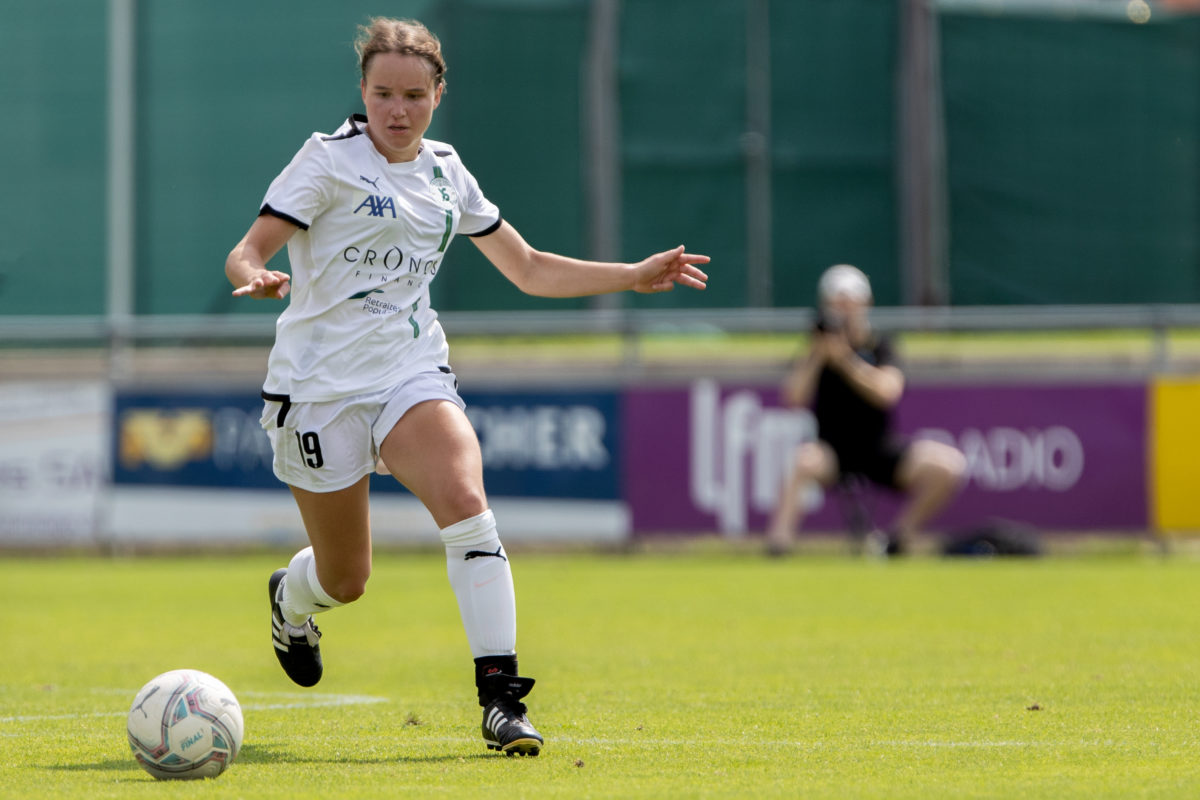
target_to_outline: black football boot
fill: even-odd
[[[280,568],[271,575],[268,586],[270,599],[272,639],[276,656],[288,677],[299,686],[312,687],[322,678],[323,668],[319,645],[321,635],[310,616],[300,629],[286,623],[282,615],[279,604],[282,593],[283,580],[287,573],[287,568]]]
[[[483,708],[482,734],[488,748],[508,755],[537,756],[544,742],[543,738],[526,717],[527,707],[521,700],[530,692],[535,682],[533,678],[518,677],[516,655],[476,658],[476,681],[480,704]]]

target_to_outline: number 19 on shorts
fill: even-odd
[[[309,468],[318,469],[324,465],[318,434],[313,431],[302,433],[296,430],[295,434],[301,457],[304,462]]]

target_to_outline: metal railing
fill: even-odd
[[[448,331],[457,336],[506,336],[596,334],[642,335],[706,330],[733,333],[794,333],[811,325],[814,315],[812,308],[740,308],[734,309],[600,309],[581,311],[522,311],[444,312],[439,315]],[[1172,328],[1200,328],[1200,304],[1151,304],[1145,305],[905,307],[881,307],[871,310],[873,324],[883,331],[1053,331],[1130,329],[1164,333]],[[88,316],[11,316],[0,319],[0,344],[8,346],[71,342],[95,345],[183,340],[194,345],[270,340],[274,335],[276,315],[180,315]]]

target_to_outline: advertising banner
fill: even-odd
[[[267,542],[297,544],[305,538],[293,499],[273,473],[270,441],[259,422],[263,407],[255,392],[188,392],[163,390],[118,392],[113,417],[113,488],[106,521],[113,539],[131,542]],[[543,392],[464,393],[468,416],[477,431],[483,456],[485,487],[507,540],[612,542],[627,539],[630,528],[627,510],[619,495],[620,442],[618,396],[613,392]],[[373,539],[381,543],[432,543],[438,532],[428,511],[391,476],[371,476]]]
[[[0,383],[0,489],[0,542],[38,547],[91,543],[101,512],[101,495],[109,477],[108,453],[110,393],[106,385],[97,382]]]
[[[468,415],[479,436],[484,461],[485,483],[489,495],[500,496],[619,500],[618,466],[620,462],[616,395],[612,392],[546,392],[464,394]],[[268,437],[259,423],[263,403],[251,393],[158,392],[119,392],[115,403],[113,448],[114,484],[139,485],[283,489],[271,470],[272,452]],[[372,477],[372,490],[403,493],[403,488],[388,476]]]
[[[1147,528],[1146,389],[1142,383],[1064,384],[910,385],[896,413],[897,429],[906,435],[936,439],[956,445],[967,456],[967,482],[959,496],[933,524],[938,530],[976,525],[997,518],[1023,522],[1051,530],[1114,530]],[[625,400],[626,493],[635,534],[720,531],[733,537],[764,529],[795,445],[816,435],[815,425],[808,411],[781,409],[774,388],[725,386],[702,379],[683,389],[631,390]],[[841,508],[817,495],[807,498],[810,514],[804,525],[808,530],[840,530],[847,526]],[[884,492],[873,503],[877,525],[886,526],[896,507],[895,498]]]
[[[271,471],[272,455],[270,442],[258,421],[264,404],[251,392],[235,393],[174,392],[173,391],[118,392],[114,405],[113,484],[248,488],[282,488]]]
[[[1196,462],[1200,446],[1200,380],[1193,376],[1173,376],[1154,379],[1151,385],[1151,446],[1151,513],[1157,530],[1173,532],[1200,531],[1200,493],[1197,489],[1197,478],[1200,474]]]
[[[619,470],[622,463],[618,395],[614,392],[547,392],[463,393],[467,414],[480,439],[483,456],[485,485],[489,495],[500,496],[620,500]]]

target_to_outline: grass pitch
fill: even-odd
[[[89,798],[671,797],[1119,798],[1200,796],[1200,635],[1200,561],[1186,557],[1057,557],[1034,561],[960,561],[917,558],[902,563],[875,563],[824,555],[769,561],[747,552],[718,548],[634,555],[514,553],[523,671],[539,680],[529,699],[531,717],[548,741],[537,759],[506,758],[484,751],[469,659],[440,553],[379,554],[367,595],[356,605],[322,616],[326,677],[314,691],[289,684],[270,651],[265,580],[285,556],[114,559],[6,559],[0,562],[5,653],[0,684],[0,797]],[[228,683],[244,705],[246,740],[238,760],[224,776],[202,783],[157,783],[136,765],[125,741],[124,718],[136,690],[153,675],[179,666],[206,670]]]

